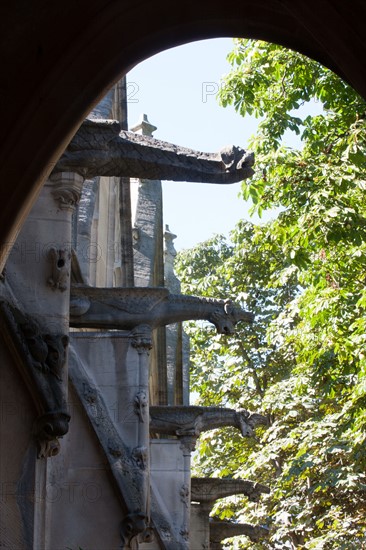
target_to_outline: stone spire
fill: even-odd
[[[132,132],[147,136],[152,136],[153,132],[157,130],[157,127],[150,123],[148,119],[146,114],[141,114],[139,122],[133,127],[131,129]]]
[[[134,248],[134,260],[135,282],[136,286],[163,286],[164,282],[163,265],[163,225],[162,202],[162,185],[160,180],[138,179],[133,179],[131,188],[132,210],[132,219],[134,240],[133,244]],[[146,114],[142,114],[140,120],[132,129],[132,131],[141,135],[151,136],[157,128],[149,122]]]

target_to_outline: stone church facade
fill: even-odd
[[[189,461],[200,432],[230,425],[248,437],[265,419],[258,414],[221,408],[191,406],[189,400],[189,344],[181,323],[190,319],[205,319],[223,333],[233,332],[236,322],[252,322],[251,314],[228,302],[181,295],[174,269],[174,234],[163,224],[161,179],[222,182],[238,181],[252,174],[253,156],[236,147],[210,155],[185,149],[176,154],[176,147],[151,137],[156,128],[145,117],[127,133],[123,80],[116,85],[89,116],[67,148],[42,189],[12,249],[0,282],[1,358],[0,362],[1,446],[0,548],[15,550],[112,550],[120,548],[181,550],[218,549],[225,538],[243,534],[255,541],[268,535],[264,527],[213,521],[208,517],[216,499],[240,493],[255,501],[270,489],[249,480],[192,479]]]
[[[259,3],[248,0],[221,2],[214,0],[187,1],[183,10],[172,10],[168,0],[108,2],[100,0],[27,3],[17,0],[2,5],[1,80],[2,113],[1,176],[0,194],[2,207],[0,256],[2,272],[0,286],[1,333],[0,358],[1,461],[0,466],[1,489],[0,548],[11,548],[113,548],[145,544],[164,548],[167,544],[157,532],[157,514],[139,515],[140,495],[138,488],[144,472],[141,461],[132,460],[130,449],[114,447],[116,416],[100,415],[101,392],[89,385],[83,373],[70,369],[74,346],[70,332],[70,281],[81,281],[81,268],[62,252],[65,241],[70,242],[73,220],[72,212],[90,173],[80,175],[76,168],[54,172],[55,163],[88,112],[112,85],[135,64],[160,51],[190,41],[221,36],[251,37],[281,44],[316,59],[345,79],[365,98],[366,45],[364,29],[366,6],[364,0],[340,1],[264,0]],[[172,543],[173,547],[214,545],[220,537],[211,523],[208,536],[207,518],[200,524],[206,541],[198,544],[193,510],[191,505],[190,542]],[[138,352],[129,340],[126,356],[118,349],[118,360],[126,367]],[[98,425],[103,433],[111,433],[106,448],[112,448],[109,460],[97,433]],[[93,411],[94,425],[76,390],[77,380],[81,380],[86,405]],[[147,525],[151,526],[155,542],[137,542]],[[201,482],[191,482],[190,493],[196,503],[205,491],[194,492]],[[138,474],[130,492],[128,482],[135,467]],[[107,339],[105,328],[98,331],[98,340]],[[125,257],[121,263],[124,272],[131,258]],[[112,328],[109,336],[118,338],[118,329]],[[123,228],[121,240],[129,233]],[[88,300],[79,296],[79,305]]]

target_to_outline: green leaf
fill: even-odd
[[[219,236],[177,256],[176,265],[183,292],[235,301],[256,315],[254,324],[237,323],[235,334],[225,337],[217,336],[203,323],[187,325],[191,341],[190,369],[191,382],[201,405],[240,408],[266,415],[269,425],[255,428],[255,437],[242,438],[237,429],[227,428],[201,434],[192,465],[200,476],[242,477],[270,485],[272,492],[253,503],[246,498],[224,499],[215,504],[215,513],[221,517],[270,526],[270,540],[262,544],[242,539],[239,548],[278,548],[294,546],[324,550],[361,548],[365,538],[365,511],[366,463],[365,453],[366,413],[366,182],[366,104],[347,83],[318,63],[278,45],[248,39],[236,39],[228,60],[231,66],[219,94],[221,105],[232,105],[242,115],[252,114],[258,117],[258,128],[248,145],[255,153],[255,174],[242,185],[242,200],[251,201],[251,212],[259,215],[265,210],[280,212],[270,222],[255,224],[242,219],[227,238]],[[285,140],[288,130],[302,136],[299,149],[288,149]]]

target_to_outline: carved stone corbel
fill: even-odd
[[[58,438],[64,436],[68,431],[68,427],[71,416],[63,411],[56,411],[51,413],[47,413],[37,418],[34,424],[33,432],[38,444],[38,458],[48,458],[57,455],[60,449],[60,443]]]
[[[52,194],[60,209],[63,210],[74,210],[80,199],[82,187],[84,182],[84,178],[74,172],[58,172],[51,175],[49,179],[52,185]]]
[[[154,534],[152,529],[147,525],[147,518],[143,513],[137,512],[129,513],[121,522],[120,527],[120,534],[123,550],[129,549],[134,550],[138,548],[138,543],[148,543],[154,541]]]
[[[12,301],[0,298],[0,320],[2,332],[14,358],[21,375],[29,389],[39,416],[34,424],[33,433],[38,446],[38,458],[45,458],[53,456],[58,453],[60,446],[58,439],[67,433],[70,416],[67,411],[66,382],[63,372],[66,360],[66,351],[69,340],[68,335],[47,333],[38,323],[23,312]]]
[[[136,463],[137,467],[141,469],[142,470],[146,470],[148,465],[148,451],[147,447],[141,446],[140,446],[133,448],[131,456]]]
[[[148,399],[146,391],[142,390],[139,390],[136,395],[134,401],[134,410],[136,414],[139,418],[140,422],[145,422],[147,416],[148,404]]]
[[[69,286],[71,263],[71,252],[64,249],[57,249],[53,247],[49,251],[48,255],[51,265],[51,271],[50,275],[47,280],[47,285],[51,287],[54,290],[59,290],[63,292],[67,290]]]
[[[180,446],[180,448],[184,457],[190,457],[192,452],[194,452],[196,448],[197,438],[197,436],[193,435],[186,435],[182,436],[179,436]]]
[[[151,326],[143,324],[136,327],[131,331],[131,343],[132,347],[136,349],[139,355],[149,355],[149,353],[152,348],[152,335]]]

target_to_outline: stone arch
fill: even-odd
[[[250,0],[227,0],[224,4],[216,0],[187,1],[173,10],[168,0],[143,1],[131,0],[118,1],[98,0],[65,0],[51,5],[36,1],[29,8],[19,0],[2,8],[2,72],[0,76],[0,95],[4,106],[1,125],[3,144],[0,154],[1,175],[0,200],[3,206],[0,239],[0,269],[14,239],[49,172],[84,117],[118,79],[138,62],[165,49],[195,40],[227,36],[244,36],[280,43],[316,59],[336,72],[351,83],[357,91],[366,97],[366,47],[363,24],[366,18],[366,4],[361,0],[349,2],[326,0]]]

